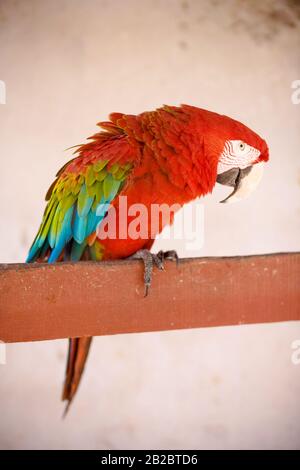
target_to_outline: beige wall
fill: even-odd
[[[44,194],[56,171],[71,154],[62,150],[81,142],[95,131],[95,123],[106,118],[110,111],[139,112],[165,104],[187,103],[224,113],[241,120],[263,135],[270,145],[271,158],[263,182],[255,194],[248,201],[226,207],[217,203],[227,190],[219,187],[205,201],[205,244],[197,256],[255,253],[300,250],[300,163],[300,106],[291,103],[291,82],[300,78],[300,13],[297,1],[253,1],[91,0],[2,0],[0,4],[0,77],[7,85],[7,104],[0,106],[0,211],[1,217],[0,262],[22,262],[39,223],[44,205]],[[82,385],[68,419],[61,421],[62,406],[59,400],[66,354],[66,341],[11,345],[7,349],[7,366],[0,365],[0,448],[7,448],[289,448],[300,448],[300,367],[291,363],[291,341],[300,338],[300,324],[292,323],[96,338]],[[185,256],[184,246],[177,249]]]

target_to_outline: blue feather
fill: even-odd
[[[26,263],[28,263],[32,261],[36,255],[39,249],[39,238],[37,238],[30,249],[30,250],[26,259]]]
[[[72,234],[71,224],[74,207],[75,206],[71,206],[66,213],[63,222],[60,232],[56,238],[55,245],[55,246],[49,258],[48,263],[50,263],[55,262],[60,255],[66,244],[70,239]]]
[[[87,244],[86,241],[80,244],[78,243],[74,240],[72,244],[71,254],[70,257],[71,261],[79,261],[82,255]]]
[[[99,218],[95,212],[91,210],[88,215],[87,226],[86,232],[86,236],[88,236],[92,233],[93,233],[97,225],[97,221]]]
[[[49,203],[51,206],[42,227],[29,251],[26,262],[30,262],[40,257],[45,256],[48,249],[53,248],[47,263],[53,263],[58,259],[66,245],[73,236],[74,239],[71,251],[71,260],[75,261],[80,259],[87,244],[86,238],[95,231],[108,211],[111,202],[119,191],[121,181],[114,179],[113,175],[108,174],[104,182],[105,190],[105,197],[103,197],[95,210],[91,210],[95,198],[88,195],[85,182],[82,186],[78,195],[77,203],[70,207],[64,215],[63,221],[59,221],[61,207],[61,203],[56,199]]]
[[[75,215],[73,231],[73,236],[76,242],[80,244],[83,242],[86,237],[86,236],[87,216],[80,216],[76,209],[76,215]]]

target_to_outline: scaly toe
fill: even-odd
[[[164,252],[161,250],[156,254],[151,253],[148,249],[141,249],[127,259],[138,259],[143,261],[144,265],[144,280],[145,292],[144,296],[145,298],[148,294],[151,286],[153,269],[153,264],[160,270],[164,270],[164,260],[166,259],[175,261],[178,265],[178,256],[175,250],[172,250]]]

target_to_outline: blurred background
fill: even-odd
[[[82,142],[96,131],[96,123],[113,111],[137,113],[167,104],[187,103],[229,115],[243,122],[264,137],[269,144],[271,157],[262,182],[255,194],[239,204],[225,206],[217,203],[229,191],[219,186],[205,201],[205,243],[196,256],[216,256],[300,250],[300,105],[292,102],[292,83],[300,77],[300,1],[276,0],[229,1],[204,0],[0,0],[0,79],[6,83],[6,104],[0,104],[0,212],[1,216],[0,259],[2,263],[23,262],[41,219],[44,208],[44,195],[58,168],[70,158],[71,152],[63,149]],[[300,338],[300,323],[284,323],[104,337],[95,338],[81,386],[67,420],[61,420],[63,408],[60,397],[65,367],[67,340],[7,345],[7,365],[0,365],[0,448],[7,449],[92,449],[163,449],[300,448],[300,367],[291,363],[291,342]],[[179,243],[176,247],[181,256],[190,256]]]

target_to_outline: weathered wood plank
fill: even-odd
[[[152,288],[148,297],[144,298],[142,263],[138,261],[59,263],[53,265],[41,264],[22,264],[0,265],[0,341],[12,342],[43,340],[91,335],[103,335],[241,324],[300,320],[300,253],[289,253],[241,257],[184,259],[177,265],[166,261],[166,270],[161,272],[155,269]]]

